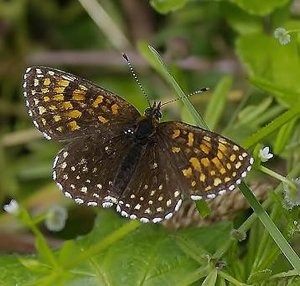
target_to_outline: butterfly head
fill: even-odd
[[[158,103],[158,105],[155,101],[152,106],[147,108],[144,113],[147,118],[150,118],[157,122],[159,122],[162,116],[162,114],[160,110],[161,108],[161,102]]]

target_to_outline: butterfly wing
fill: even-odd
[[[145,152],[136,167],[136,169],[129,183],[120,198],[117,208],[121,215],[133,219],[139,219],[143,222],[147,222],[151,221],[155,223],[171,218],[174,212],[175,212],[180,208],[182,201],[182,189],[178,183],[177,179],[177,175],[173,170],[170,165],[166,163],[169,159],[164,150],[157,144],[148,145]]]
[[[74,199],[76,203],[80,204],[84,203],[88,205],[95,206],[111,207],[113,204],[117,203],[118,199],[112,191],[112,183],[119,167],[120,163],[127,153],[131,143],[123,135],[107,140],[103,136],[89,136],[75,140],[61,150],[58,154],[53,165],[53,178],[57,184],[60,190],[64,193],[66,197]]]
[[[111,134],[115,134],[120,130],[129,127],[140,115],[138,111],[130,104],[120,97],[86,80],[65,72],[46,67],[32,67],[27,69],[24,78],[24,94],[29,112],[34,124],[43,134],[48,139],[65,140],[85,136],[92,134],[99,133],[109,138]]]
[[[169,155],[171,165],[176,173],[178,183],[182,184],[186,194],[195,200],[203,198],[214,198],[217,194],[221,194],[229,190],[233,190],[241,181],[241,180],[251,168],[253,160],[247,151],[230,140],[216,133],[180,122],[163,122],[158,127],[158,136],[160,144],[165,146],[166,151]]]

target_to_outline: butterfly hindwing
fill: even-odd
[[[195,200],[203,198],[214,198],[217,194],[221,194],[229,190],[233,190],[241,181],[241,180],[251,168],[253,160],[246,150],[219,134],[180,122],[164,122],[159,125],[158,132],[159,142],[166,147],[166,150],[171,158],[170,162],[173,166],[173,170],[177,173],[179,182],[183,185],[186,194]]]
[[[93,206],[98,206],[109,207],[118,202],[118,196],[112,190],[112,185],[120,164],[127,153],[130,146],[128,141],[124,140],[124,136],[120,136],[107,140],[100,136],[91,136],[78,139],[66,146],[59,152],[54,162],[53,169],[53,178],[62,192],[68,197],[73,199],[79,204],[85,204]]]
[[[24,78],[24,94],[29,114],[32,118],[34,124],[43,134],[47,139],[66,140],[97,133],[103,133],[107,136],[112,133],[117,133],[120,129],[129,127],[140,116],[137,110],[129,103],[120,97],[86,80],[65,72],[46,67],[32,67],[27,69]]]
[[[170,165],[166,163],[169,159],[164,150],[159,148],[158,144],[150,144],[145,151],[136,167],[136,170],[132,176],[119,201],[117,209],[123,216],[132,218],[133,219],[138,218],[143,222],[151,221],[156,223],[162,221],[162,220],[171,218],[174,212],[178,211],[182,202],[182,190],[178,183],[177,178]]]

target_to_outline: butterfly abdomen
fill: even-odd
[[[122,161],[116,175],[115,179],[113,183],[113,188],[116,193],[119,194],[124,191],[135,171],[138,163],[143,156],[148,144],[151,144],[152,139],[151,136],[155,133],[155,128],[152,123],[151,119],[146,117],[142,117],[138,122],[135,129],[132,133],[128,133],[126,135],[131,137],[132,143],[130,147],[127,154]]]
[[[114,180],[112,186],[113,184],[113,192],[116,192],[116,195],[120,195],[125,189],[133,175],[136,169],[138,163],[142,157],[145,151],[147,145],[134,142],[133,142],[128,151],[127,155],[124,157],[117,172]]]

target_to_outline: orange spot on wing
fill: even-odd
[[[171,137],[173,138],[171,139],[173,139],[177,138],[180,134],[180,130],[179,129],[175,129],[174,131],[173,129],[173,133]]]
[[[64,99],[64,95],[62,94],[57,94],[53,96],[53,100],[58,101],[63,101]]]
[[[63,86],[65,87],[69,85],[70,82],[66,80],[59,80],[58,83],[58,85]]]
[[[51,85],[50,84],[51,82],[49,78],[46,78],[43,83],[45,86]]]
[[[188,135],[188,140],[187,145],[191,147],[193,146],[194,140],[194,134],[191,132],[189,132]]]
[[[72,95],[72,99],[75,100],[79,101],[84,100],[85,100],[85,92],[84,92],[81,90],[77,90],[79,89],[75,90],[74,90]]]
[[[190,167],[187,169],[183,169],[182,172],[185,177],[190,178],[192,175],[192,168]]]
[[[172,147],[172,151],[173,153],[177,153],[181,151],[182,150],[178,147]]]
[[[69,128],[70,126],[71,131],[74,131],[80,129],[80,128],[77,123],[76,121],[72,121],[68,123]]]
[[[97,96],[97,97],[92,104],[92,106],[96,108],[97,106],[98,108],[98,105],[102,103],[103,99],[103,96]]]
[[[65,89],[65,87],[55,87],[53,90],[53,92],[58,93],[63,93]]]
[[[66,115],[72,118],[77,118],[81,116],[82,114],[83,113],[77,110],[73,110],[68,112],[67,111]]]
[[[62,106],[65,110],[69,109],[73,109],[73,106],[70,101],[65,101],[67,102],[64,102],[63,101]]]
[[[118,112],[119,106],[117,104],[113,104],[111,107],[112,112],[114,115],[118,114]]]
[[[193,157],[189,159],[189,161],[194,169],[199,172],[201,171],[201,165],[198,159],[199,158]]]
[[[99,121],[104,124],[108,122],[109,120],[102,116],[98,116]]]
[[[201,160],[201,164],[206,167],[208,167],[210,164],[210,162],[208,158],[202,158]]]

